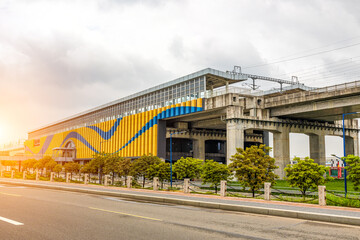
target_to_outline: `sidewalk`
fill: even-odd
[[[294,218],[343,224],[360,225],[360,209],[343,207],[327,206],[321,206],[313,204],[297,203],[273,201],[268,201],[257,199],[240,198],[230,197],[223,197],[211,195],[193,194],[187,194],[180,192],[157,191],[142,189],[131,189],[116,187],[108,187],[97,185],[88,185],[72,183],[52,182],[45,181],[23,180],[18,179],[0,178],[0,184],[8,184],[32,187],[52,189],[93,194],[127,198],[138,200],[143,200],[157,202],[192,206],[233,211],[261,214]]]

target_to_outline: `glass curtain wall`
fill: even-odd
[[[168,87],[151,92],[147,94],[118,103],[72,119],[29,133],[29,139],[39,138],[40,137],[61,132],[68,131],[82,127],[131,115],[172,105],[187,101],[205,97],[206,87],[206,77],[204,76],[198,78],[192,79],[178,83]]]

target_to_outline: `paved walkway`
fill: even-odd
[[[343,207],[327,206],[320,206],[315,204],[297,203],[274,201],[268,201],[257,199],[230,197],[222,197],[213,195],[193,194],[187,194],[180,192],[158,191],[143,189],[130,189],[119,187],[108,187],[97,185],[88,185],[72,183],[52,182],[44,181],[24,180],[16,179],[0,178],[0,184],[10,183],[25,184],[36,187],[37,186],[61,186],[62,188],[73,189],[79,189],[115,193],[126,193],[136,195],[159,197],[168,199],[189,200],[214,203],[225,204],[254,207],[258,207],[272,209],[278,209],[294,211],[298,211],[316,214],[326,214],[338,216],[360,218],[360,209]]]

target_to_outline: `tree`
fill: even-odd
[[[74,162],[71,162],[64,164],[65,172],[69,172],[71,174],[70,178],[71,176],[71,181],[72,179],[72,174],[80,171],[81,165],[78,163]]]
[[[348,179],[352,181],[354,185],[354,190],[358,191],[360,188],[359,189],[360,181],[360,160],[359,156],[349,155],[345,158],[346,164],[347,166],[345,167],[348,173]]]
[[[89,162],[87,163],[82,167],[80,171],[83,173],[97,173],[97,172],[93,165]]]
[[[149,167],[147,170],[147,178],[151,179],[152,180],[155,178],[153,177],[158,177],[161,183],[162,187],[163,185],[164,180],[170,180],[170,165],[169,163],[161,162],[160,163],[151,165]]]
[[[307,157],[303,160],[295,156],[294,160],[298,162],[292,165],[290,164],[284,169],[286,173],[287,181],[289,181],[291,187],[298,187],[303,196],[303,200],[305,200],[305,196],[307,191],[311,189],[316,190],[320,184],[321,186],[328,180],[323,177],[326,172],[327,168],[314,162],[314,160]]]
[[[29,159],[27,160],[26,160],[22,162],[23,170],[29,171],[29,170],[34,168],[34,166],[37,162],[37,160],[33,159]]]
[[[41,177],[43,173],[43,170],[49,162],[54,161],[52,158],[53,157],[48,156],[44,156],[42,159],[38,160],[36,164],[34,164],[34,167],[38,169],[40,169],[41,173]]]
[[[6,166],[10,166],[11,168],[12,170],[13,168],[13,167],[17,165],[17,161],[7,160],[2,160],[1,163],[1,165]]]
[[[147,176],[147,170],[151,165],[158,164],[161,162],[160,158],[151,154],[149,155],[144,155],[139,158],[134,160],[132,164],[132,168],[131,175],[132,175],[137,178],[142,177],[143,179],[143,188],[145,185],[145,181]]]
[[[52,172],[54,168],[57,164],[52,158],[50,161],[45,164],[45,168],[51,172]]]
[[[105,163],[106,160],[108,156],[108,154],[106,154],[103,152],[101,153],[97,153],[95,154],[93,159],[89,162],[89,166],[92,171],[96,173],[97,172],[99,176],[99,184],[101,184],[102,180],[102,176],[104,171]]]
[[[202,166],[203,160],[198,159],[189,157],[185,158],[182,157],[181,159],[177,160],[175,164],[173,166],[173,170],[176,175],[178,179],[189,178],[193,179],[199,177],[202,169]]]
[[[121,158],[119,162],[119,171],[118,173],[120,177],[124,176],[125,178],[125,186],[127,183],[127,176],[129,176],[131,172],[132,168],[132,164],[131,159],[127,158]]]
[[[255,191],[263,187],[264,183],[267,182],[275,183],[275,179],[279,177],[274,173],[274,169],[278,168],[275,164],[275,159],[269,156],[268,153],[270,152],[271,148],[263,144],[259,146],[253,145],[245,149],[237,148],[237,153],[230,158],[232,162],[228,167],[233,171],[235,171],[235,175],[242,186],[250,188],[253,197],[255,197]]]
[[[119,165],[120,159],[122,159],[119,155],[115,154],[111,155],[110,155],[105,159],[104,172],[105,173],[107,174],[110,173],[112,174],[112,182],[114,183],[115,174],[119,172]]]
[[[222,180],[228,180],[232,174],[227,165],[216,162],[212,160],[206,160],[204,165],[202,166],[202,170],[201,177],[203,181],[203,184],[210,183],[211,183],[211,187],[214,186],[215,188],[215,193],[217,193],[217,188],[220,184],[221,179]]]
[[[58,179],[59,177],[59,175],[63,168],[64,167],[60,164],[56,164],[53,169],[53,171],[57,173]]]

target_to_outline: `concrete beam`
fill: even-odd
[[[226,123],[222,121],[221,121],[220,117],[214,119],[210,119],[194,122],[191,124],[192,128],[205,128],[222,129],[226,129]]]
[[[321,101],[316,101],[309,103],[299,103],[292,105],[281,106],[272,108],[270,112],[271,117],[282,117],[284,116],[296,118],[319,119],[328,120],[332,116],[336,116],[341,117],[341,114],[345,112],[355,112],[360,111],[360,95],[354,95],[356,96],[351,96],[339,98],[329,99]],[[355,118],[360,116],[348,116]]]

